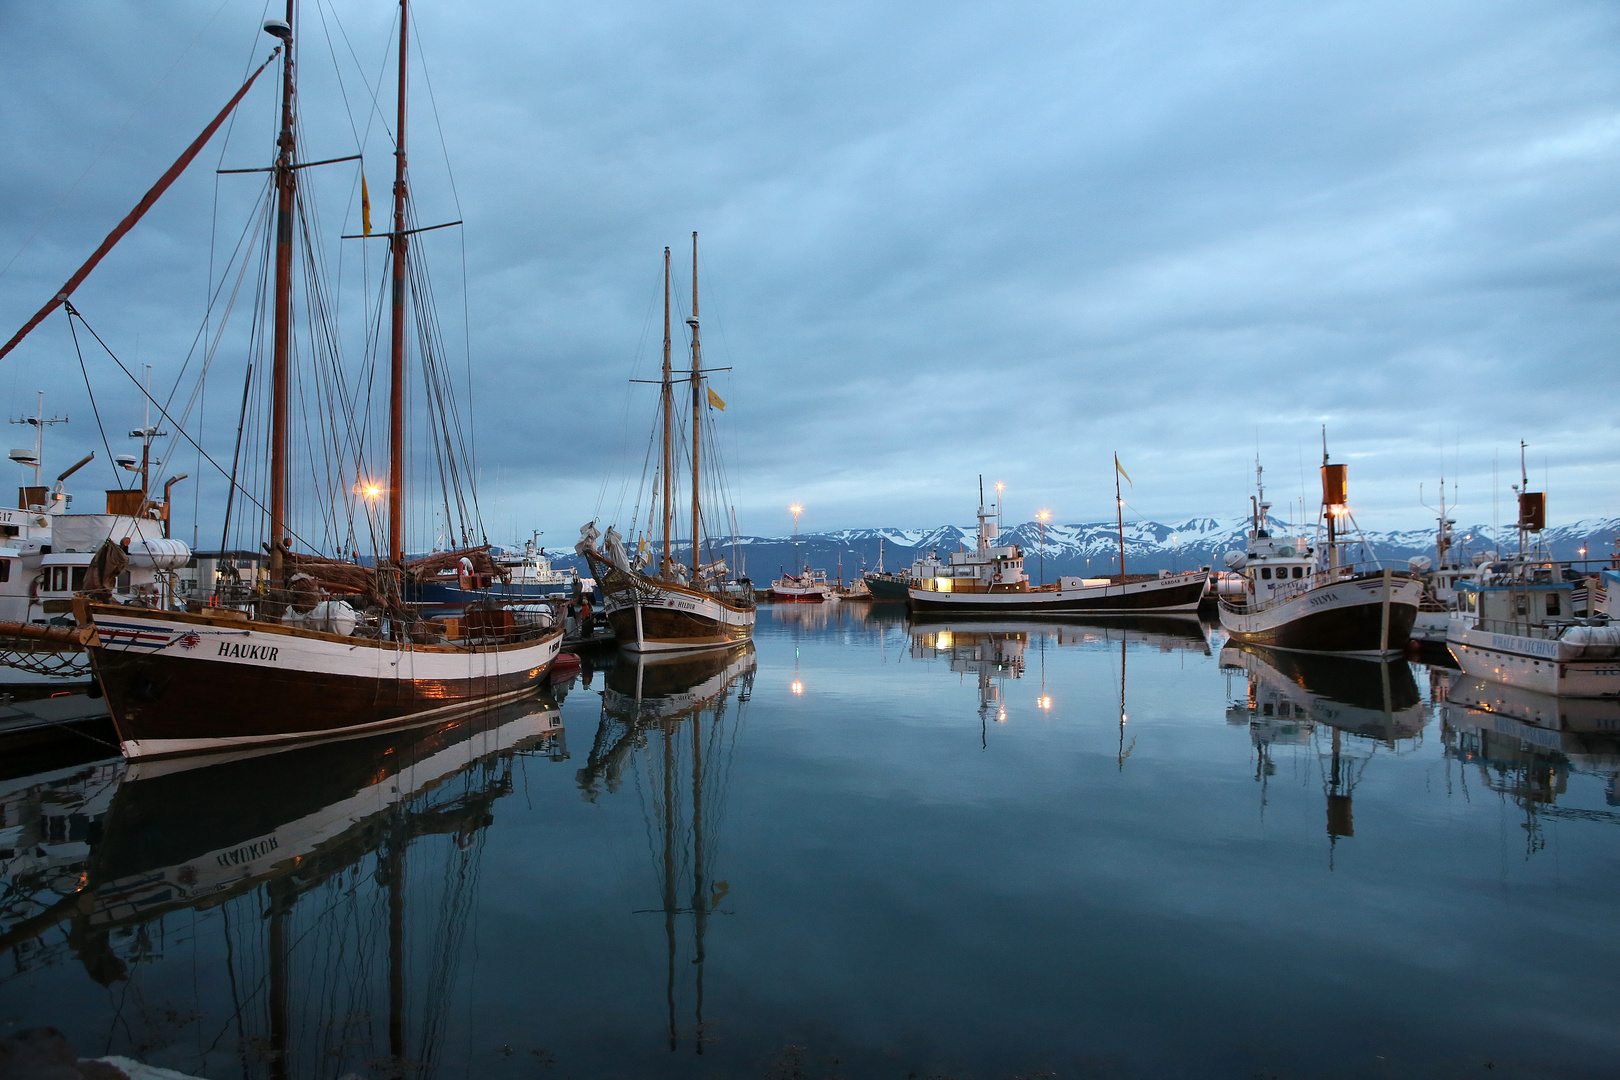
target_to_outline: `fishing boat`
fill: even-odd
[[[982,613],[1077,616],[1127,616],[1196,612],[1210,579],[1208,570],[1131,575],[1124,573],[1125,552],[1121,509],[1119,528],[1121,574],[1105,577],[1061,576],[1056,584],[1033,585],[1024,569],[1024,554],[1018,545],[998,545],[1000,505],[985,503],[981,478],[975,549],[951,553],[948,563],[937,566],[935,576],[914,578],[906,588],[910,609],[920,613]],[[1116,482],[1116,502],[1122,507]],[[916,570],[936,568],[920,566]]]
[[[493,701],[529,693],[559,651],[562,630],[540,617],[490,603],[450,623],[423,620],[400,601],[402,585],[463,557],[454,551],[410,562],[405,558],[407,328],[414,327],[433,406],[433,452],[460,439],[438,355],[438,323],[419,303],[427,297],[426,268],[412,253],[410,238],[421,230],[409,205],[405,130],[409,0],[400,2],[393,228],[374,235],[369,228],[369,202],[363,202],[366,231],[355,239],[388,239],[390,268],[388,467],[377,480],[365,480],[358,448],[340,436],[307,448],[311,463],[324,452],[330,475],[357,477],[353,492],[343,497],[351,536],[367,528],[384,534],[388,547],[369,562],[296,550],[298,531],[289,513],[292,491],[293,277],[299,263],[311,305],[323,294],[315,263],[298,255],[315,242],[313,208],[300,193],[300,170],[325,163],[298,160],[294,55],[297,23],[295,0],[288,0],[285,19],[264,24],[278,45],[214,120],[84,266],[6,346],[7,350],[57,306],[88,327],[66,297],[196,154],[266,68],[281,58],[281,108],[275,159],[267,168],[238,171],[270,173],[261,240],[273,250],[271,343],[267,493],[263,503],[229,470],[231,499],[254,503],[268,523],[268,566],[261,581],[224,587],[193,611],[116,603],[112,586],[128,557],[115,542],[102,543],[72,604],[126,757],[141,758],[364,734],[400,725],[437,722]],[[322,376],[341,379],[329,327],[311,327],[311,362],[331,365]],[[437,477],[465,512],[466,461]],[[356,416],[321,416],[319,425],[340,430]],[[373,501],[386,495],[386,522],[373,519]],[[328,398],[312,408],[337,411],[341,404]],[[148,393],[165,421],[182,425]]]
[[[1590,606],[1594,580],[1570,562],[1554,560],[1545,552],[1527,548],[1527,541],[1545,528],[1546,493],[1528,491],[1527,477],[1521,472],[1522,486],[1517,487],[1520,543],[1518,556],[1485,564],[1477,578],[1459,584],[1460,602],[1449,623],[1447,645],[1465,672],[1477,678],[1547,695],[1588,698],[1620,696],[1620,627]]]
[[[1425,586],[1411,635],[1414,641],[1444,646],[1449,629],[1450,615],[1457,607],[1459,582],[1478,579],[1481,566],[1492,557],[1483,551],[1472,555],[1456,543],[1454,532],[1456,521],[1448,516],[1445,497],[1445,482],[1442,476],[1440,484],[1440,503],[1436,525],[1434,557],[1416,556],[1408,561],[1409,567]]]
[[[109,540],[120,549],[126,566],[106,583],[117,603],[164,606],[176,595],[175,572],[191,559],[189,547],[169,536],[170,492],[186,476],[171,477],[159,502],[149,496],[151,423],[131,434],[144,440],[142,456],[120,455],[115,464],[139,475],[139,488],[108,490],[105,514],[72,512],[73,496],[66,488],[67,480],[97,457],[93,451],[62,472],[50,489],[41,483],[44,428],[68,421],[66,416],[46,418],[41,393],[36,415],[11,422],[34,427],[34,448],[11,449],[9,459],[33,471],[33,483],[19,488],[16,508],[0,508],[0,686],[13,688],[81,685],[91,681],[89,658],[73,614],[73,595],[82,589],[98,550]]]
[[[1218,603],[1220,625],[1234,641],[1278,649],[1355,654],[1390,655],[1406,647],[1424,589],[1410,573],[1383,568],[1357,573],[1354,562],[1344,563],[1342,549],[1350,545],[1340,534],[1343,521],[1353,523],[1347,505],[1347,465],[1329,463],[1324,437],[1322,519],[1326,542],[1319,546],[1302,534],[1278,535],[1269,515],[1271,504],[1264,499],[1263,468],[1256,462],[1257,495],[1252,498],[1252,517],[1245,552],[1229,552],[1224,559],[1228,568],[1245,575],[1246,595],[1237,598],[1222,596]]]
[[[704,558],[705,515],[702,503],[703,466],[714,467],[713,454],[705,459],[703,433],[713,422],[705,412],[704,375],[711,370],[702,368],[697,269],[697,233],[692,234],[692,314],[686,321],[690,331],[690,436],[690,566],[675,558],[676,525],[675,486],[677,424],[672,352],[670,249],[664,250],[664,331],[659,426],[662,436],[661,466],[654,483],[654,499],[661,521],[655,568],[644,562],[645,534],[633,564],[615,525],[600,533],[594,520],[583,527],[574,551],[586,559],[603,595],[603,610],[621,648],[636,652],[673,652],[727,648],[751,638],[756,612],[751,582],[730,576],[725,558]],[[725,403],[709,388],[706,403],[709,410],[723,409]],[[716,507],[707,518],[711,526],[722,520]]]
[[[776,602],[818,603],[836,601],[840,598],[838,592],[828,581],[825,570],[802,569],[796,574],[784,573],[780,578],[773,580],[770,591],[772,599]]]
[[[883,538],[879,537],[879,558],[876,570],[865,573],[863,577],[871,598],[876,601],[905,601],[911,582],[936,578],[943,567],[935,551],[915,561],[908,570],[899,572],[885,572],[883,562]]]

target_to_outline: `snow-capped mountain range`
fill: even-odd
[[[880,547],[885,570],[901,570],[932,550],[942,555],[974,545],[974,526],[944,525],[929,529],[878,528],[802,534],[798,537],[738,537],[736,559],[756,582],[764,582],[799,565],[825,569],[832,578],[841,565],[845,580],[878,566]],[[1133,573],[1220,565],[1225,552],[1243,549],[1249,520],[1200,517],[1173,523],[1146,521],[1125,522],[1126,570]],[[1026,569],[1033,580],[1043,575],[1050,582],[1056,575],[1117,572],[1118,530],[1114,521],[1065,524],[1047,523],[1043,533],[1038,521],[1002,527],[1000,544],[1018,544],[1026,554]],[[1556,558],[1578,559],[1583,546],[1589,559],[1608,559],[1620,537],[1620,518],[1583,520],[1544,531],[1540,540]],[[1434,529],[1365,532],[1366,547],[1385,565],[1403,567],[1409,557],[1434,554]],[[1488,525],[1458,526],[1453,530],[1456,541],[1469,551],[1498,550],[1506,554],[1517,550],[1517,532],[1510,526],[1499,530],[1499,544],[1490,542]],[[710,541],[712,557],[733,558],[730,539]],[[1275,525],[1277,535],[1294,531],[1287,526]],[[1313,524],[1298,531],[1313,537]],[[1371,561],[1357,549],[1357,560]]]

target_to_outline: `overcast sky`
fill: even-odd
[[[1006,483],[1009,521],[1046,509],[1065,522],[1111,517],[1113,451],[1132,474],[1131,511],[1163,521],[1245,513],[1257,447],[1279,503],[1314,493],[1323,422],[1365,526],[1419,526],[1441,470],[1459,481],[1465,521],[1490,521],[1494,456],[1507,518],[1521,437],[1554,522],[1620,514],[1613,356],[1620,317],[1620,7],[1597,2],[1095,3],[554,4],[419,1],[411,137],[418,220],[467,222],[425,237],[449,344],[469,343],[485,513],[497,542],[539,527],[561,544],[586,517],[627,518],[646,447],[653,391],[628,383],[657,364],[660,252],[702,234],[703,335],[726,411],[723,434],[742,532],[785,534],[798,501],[806,530],[971,520],[977,474]],[[56,289],[269,51],[260,2],[0,4],[0,267],[0,319],[7,337]],[[211,273],[240,233],[260,177],[215,177],[214,168],[265,165],[274,128],[274,68],[196,164],[76,296],[79,309],[120,357],[154,365],[154,385],[172,384],[203,319]],[[393,4],[307,0],[300,32],[305,161],[362,149],[380,229],[390,186],[389,119],[368,113],[366,82],[385,78]],[[55,316],[0,365],[0,400],[18,417],[40,391],[73,421],[50,434],[51,474],[100,443],[64,316]],[[244,360],[221,348],[200,429],[211,453],[229,458]],[[358,231],[357,173],[347,164],[307,171],[328,237]],[[104,421],[117,437],[139,422],[140,397],[104,357],[86,353]],[[205,534],[224,490],[215,475],[200,487]],[[100,461],[76,484],[83,500],[113,481]],[[364,329],[364,289],[350,290],[344,319]]]

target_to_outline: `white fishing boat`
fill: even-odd
[[[1256,462],[1257,494],[1252,501],[1253,515],[1244,552],[1229,552],[1224,560],[1229,569],[1245,574],[1247,594],[1239,599],[1222,596],[1217,604],[1221,626],[1234,641],[1280,649],[1351,654],[1387,655],[1399,652],[1407,645],[1422,595],[1422,585],[1408,573],[1383,568],[1357,573],[1354,563],[1342,562],[1342,523],[1351,522],[1347,502],[1347,465],[1328,463],[1324,439],[1322,525],[1326,540],[1320,547],[1302,534],[1276,535],[1263,489],[1263,468]]]
[[[772,582],[770,591],[773,601],[780,602],[818,603],[838,601],[839,592],[828,582],[825,570],[803,569],[798,574],[785,574]]]
[[[1591,603],[1597,576],[1589,575],[1570,562],[1554,560],[1532,543],[1545,527],[1546,493],[1529,491],[1521,455],[1521,485],[1517,485],[1519,552],[1514,558],[1485,563],[1476,579],[1460,583],[1458,610],[1451,615],[1447,640],[1452,653],[1467,674],[1484,680],[1549,695],[1582,698],[1620,696],[1620,628]]]

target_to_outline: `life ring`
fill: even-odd
[[[996,583],[1000,583],[1003,577],[1001,573],[998,572],[993,575],[993,581]]]

